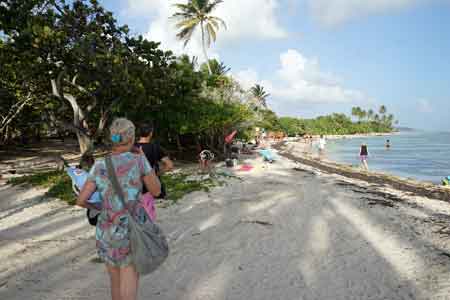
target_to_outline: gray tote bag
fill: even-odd
[[[128,217],[129,231],[130,236],[131,256],[132,260],[137,272],[142,276],[149,274],[158,268],[165,260],[169,254],[169,249],[167,241],[161,229],[152,221],[148,217],[146,222],[142,224],[136,220],[134,216],[127,210]],[[125,208],[126,206],[123,192],[118,181],[113,165],[111,157],[107,156],[105,160],[109,176],[115,192],[122,202]]]

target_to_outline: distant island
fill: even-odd
[[[398,131],[394,124],[399,123],[395,119],[393,114],[388,114],[386,106],[382,105],[376,113],[373,109],[364,110],[359,107],[353,107],[350,116],[340,113],[336,113],[325,116],[320,116],[313,119],[305,119],[289,117],[283,117],[279,118],[280,127],[288,136],[305,135],[348,135],[359,134],[388,133]]]
[[[406,127],[395,127],[395,131],[402,132],[410,132],[417,131],[417,129]]]

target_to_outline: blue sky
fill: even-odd
[[[384,103],[399,120],[400,125],[433,130],[450,130],[450,37],[450,0],[444,0],[284,0],[225,0],[214,14],[227,21],[228,30],[219,32],[217,44],[209,50],[210,56],[218,58],[232,69],[232,74],[245,88],[259,82],[272,94],[269,103],[278,114],[302,117],[311,117],[336,112],[349,113],[353,105],[375,109]],[[148,38],[162,42],[162,46],[178,53],[186,52],[202,59],[198,35],[192,44],[184,50],[176,39],[173,24],[166,18],[173,13],[173,4],[184,0],[102,0],[103,5],[114,12],[120,23],[127,23],[134,34],[142,34]]]

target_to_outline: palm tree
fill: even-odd
[[[206,49],[211,43],[216,41],[217,31],[220,27],[220,23],[226,30],[226,24],[222,19],[210,15],[211,13],[223,0],[189,0],[187,4],[174,4],[180,11],[172,15],[172,18],[176,18],[180,20],[175,26],[181,30],[177,35],[177,39],[184,40],[184,47],[189,43],[194,32],[200,26],[202,37],[202,43],[203,51],[210,75],[212,74]]]
[[[222,62],[220,62],[215,59],[211,59],[210,61],[209,59],[209,68],[211,69],[208,69],[208,65],[206,62],[202,64],[201,68],[200,68],[202,72],[206,73],[207,72],[211,71],[210,75],[223,76],[224,76],[232,69],[228,67]]]
[[[358,117],[358,108],[356,107],[352,107],[351,114],[352,116],[357,117]]]
[[[367,118],[368,116],[369,121],[372,120],[374,115],[374,111],[371,109],[369,109],[367,113]]]
[[[261,107],[267,108],[267,99],[270,95],[270,94],[266,92],[262,86],[258,84],[255,84],[250,90],[251,93],[253,97],[257,100],[258,106],[263,106]]]
[[[365,119],[367,115],[367,112],[365,110],[361,110],[360,115],[361,119]]]
[[[387,110],[385,105],[381,105],[379,109],[379,113],[383,115],[384,114],[385,114]]]
[[[389,127],[393,127],[392,126],[394,122],[394,116],[393,114],[389,114],[387,118],[387,122]]]
[[[379,121],[380,123],[380,116],[377,114],[375,114],[374,119],[374,121],[378,123]]]

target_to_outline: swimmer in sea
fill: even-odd
[[[390,140],[388,140],[390,139],[386,140],[385,148],[388,149],[390,149],[391,145],[390,144]]]

